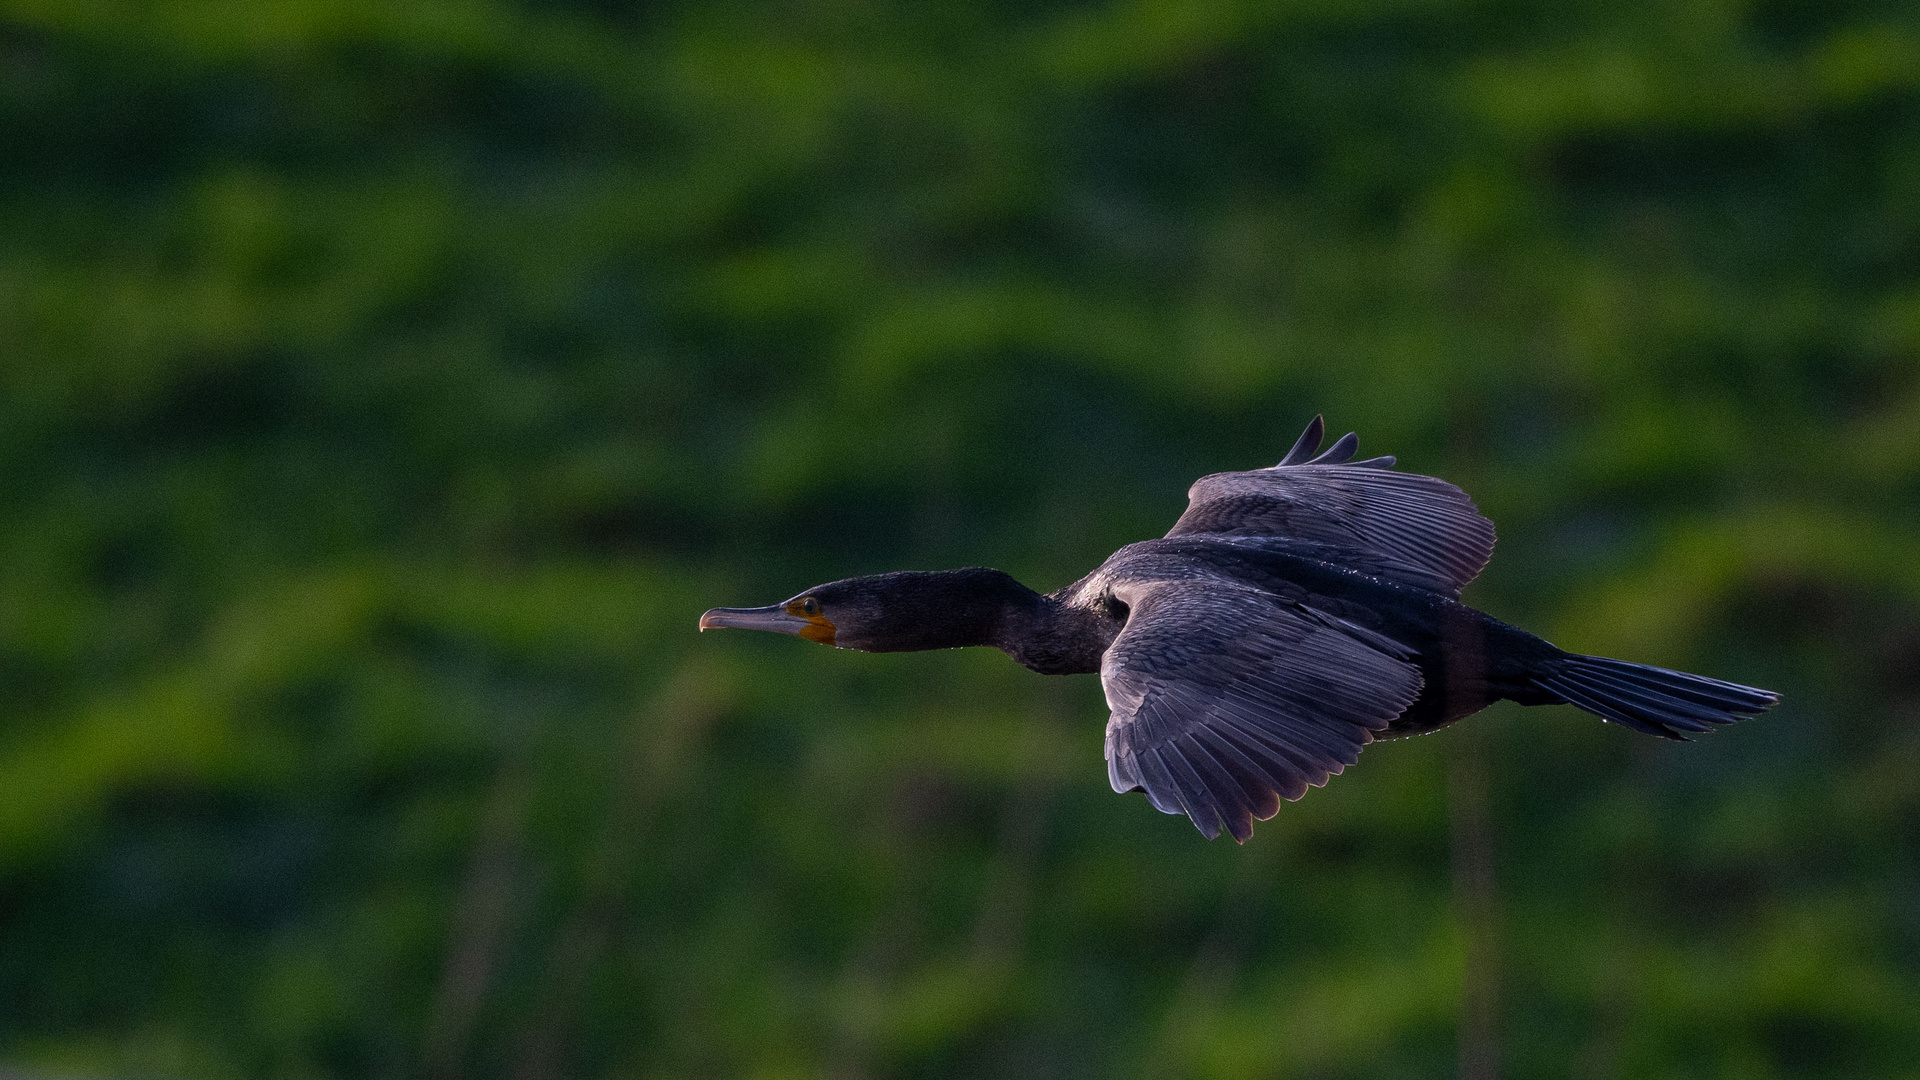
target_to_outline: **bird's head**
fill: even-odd
[[[842,580],[810,588],[781,603],[757,608],[715,608],[701,615],[699,629],[732,627],[783,633],[838,647],[873,652],[907,651],[992,644],[1013,607],[1026,608],[1039,598],[1002,571],[976,568],[935,572],[897,572]]]

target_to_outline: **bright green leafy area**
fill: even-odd
[[[1920,50],[1911,4],[1698,1],[1662,5],[1166,0],[1057,5],[158,2],[5,2],[0,38],[0,1061],[57,1076],[1403,1077],[1451,1071],[1473,935],[1497,943],[1501,1060],[1512,1077],[1915,1077],[1920,1050]],[[1786,691],[1777,713],[1689,746],[1656,745],[1567,709],[1496,709],[1480,719],[1498,905],[1475,917],[1453,892],[1463,729],[1383,747],[1234,848],[1105,789],[1095,680],[1041,680],[988,653],[872,657],[692,628],[706,605],[771,602],[816,581],[890,568],[995,565],[1051,589],[1172,521],[1194,476],[1271,462],[1316,410],[1376,451],[1465,485],[1501,527],[1501,553],[1469,598],[1568,647],[1690,668]]]

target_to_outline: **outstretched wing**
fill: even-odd
[[[1198,534],[1287,537],[1365,552],[1384,561],[1383,575],[1454,596],[1477,575],[1490,557],[1495,541],[1494,527],[1462,490],[1437,478],[1392,471],[1392,456],[1352,462],[1358,437],[1347,433],[1324,453],[1314,456],[1324,434],[1324,421],[1317,415],[1286,458],[1272,468],[1215,474],[1199,479],[1189,491],[1190,505],[1167,536]]]
[[[1251,820],[1272,818],[1282,798],[1294,801],[1355,761],[1361,748],[1420,695],[1422,675],[1390,641],[1334,617],[1220,578],[1116,584],[1113,595],[1129,607],[1127,623],[1105,655],[1100,673],[1111,714],[1105,741],[1110,780],[1116,792],[1144,789],[1153,805],[1166,813],[1185,813],[1209,839],[1225,829],[1241,842],[1251,835]]]

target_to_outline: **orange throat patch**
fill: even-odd
[[[785,609],[787,614],[805,620],[808,625],[798,630],[797,635],[808,640],[828,645],[835,645],[836,626],[821,614],[809,614],[802,606],[801,602],[796,601],[787,605]]]

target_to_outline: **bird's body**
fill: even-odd
[[[1110,609],[1114,588],[1226,580],[1261,593],[1286,606],[1328,616],[1346,633],[1376,648],[1386,642],[1420,670],[1422,694],[1375,737],[1422,734],[1506,698],[1532,704],[1539,695],[1526,680],[1529,669],[1561,652],[1538,638],[1446,596],[1343,565],[1336,547],[1281,538],[1178,537],[1145,541],[1123,547],[1091,575],[1043,599],[1065,610],[1056,619],[1067,624],[1082,622],[1101,627],[1105,637],[1083,631],[1072,639],[1082,647],[1072,655],[1073,667],[1055,667],[1026,662],[1016,647],[1008,653],[1043,674],[1099,672],[1101,659],[1127,619]],[[1091,617],[1068,614],[1077,611],[1091,611]]]
[[[1356,441],[1351,433],[1316,458],[1323,424],[1317,416],[1286,459],[1272,468],[1204,477],[1190,491],[1190,507],[1167,537],[1127,545],[1078,582],[1042,596],[996,569],[893,573],[829,583],[770,608],[710,610],[700,625],[778,630],[835,645],[877,652],[991,645],[1040,674],[1100,673],[1111,710],[1106,753],[1115,790],[1143,790],[1161,811],[1186,814],[1205,835],[1250,836],[1252,824],[1349,765],[1369,740],[1429,732],[1504,699],[1527,705],[1569,703],[1642,732],[1676,739],[1764,711],[1778,700],[1771,692],[1674,671],[1567,652],[1459,602],[1458,593],[1492,554],[1493,530],[1461,490],[1433,478],[1390,471],[1393,458],[1349,463]]]

